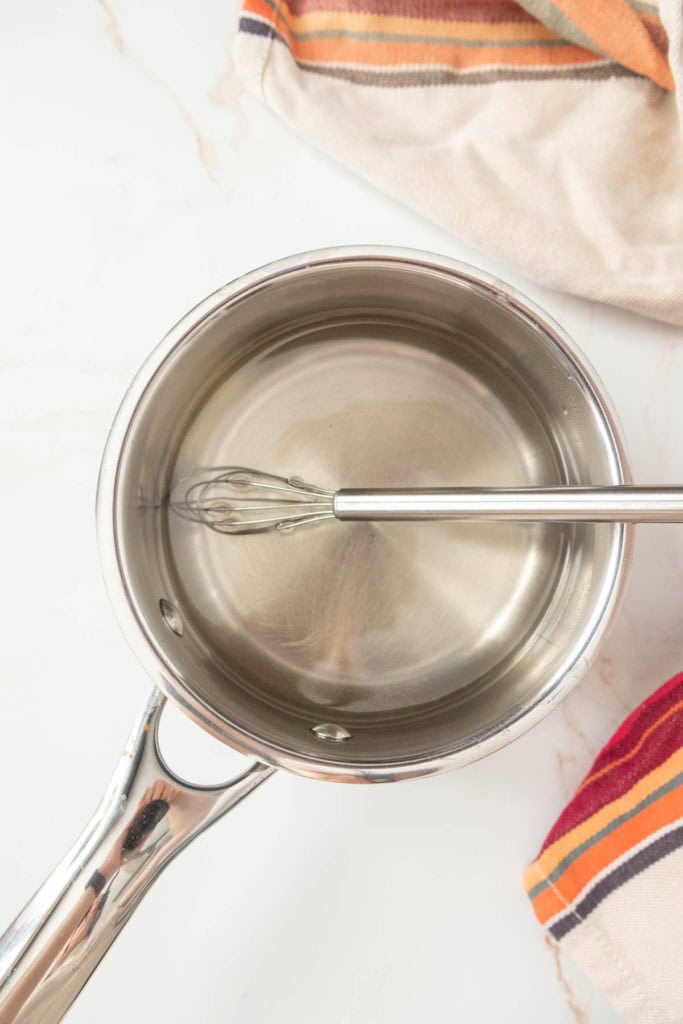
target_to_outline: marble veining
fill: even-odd
[[[342,243],[402,244],[457,256],[514,283],[561,322],[593,361],[617,408],[637,482],[681,482],[683,339],[681,330],[544,289],[401,207],[304,144],[241,88],[229,56],[238,15],[237,0],[189,4],[176,0],[27,0],[0,11],[0,167],[4,301],[0,367],[0,489],[3,642],[0,646],[0,769],[5,840],[0,846],[0,919],[8,922],[72,841],[98,799],[149,684],[115,625],[99,575],[93,511],[98,464],[109,424],[131,375],[170,325],[204,295],[241,273],[287,253]],[[474,1023],[616,1024],[617,1016],[568,959],[547,946],[522,894],[522,871],[600,748],[627,713],[682,666],[683,527],[639,527],[632,573],[622,610],[597,660],[560,709],[511,747],[462,771],[420,782],[377,788],[333,786],[280,775],[178,859],[148,897],[69,1015],[73,1024],[147,1020],[303,1024],[325,1017],[340,1024],[405,1024],[451,1016]],[[237,770],[240,759],[172,711],[163,738],[168,757],[190,777],[216,780]],[[37,807],[51,818],[47,835],[38,826]]]

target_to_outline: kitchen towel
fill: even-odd
[[[683,789],[683,672],[661,687],[626,720],[599,755],[592,768],[548,836],[538,856],[526,873],[525,885],[537,917],[554,941],[569,953],[630,1024],[680,1024],[683,1020]]]
[[[640,0],[298,0],[244,0],[234,53],[241,79],[301,136],[468,242],[494,253],[539,282],[683,325],[683,145],[681,91],[683,80],[683,6],[676,0],[649,3]]]

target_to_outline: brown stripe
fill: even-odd
[[[563,79],[601,80],[615,77],[637,77],[634,72],[618,64],[606,63],[590,66],[580,65],[555,69],[543,68],[536,71],[503,67],[488,71],[461,71],[445,68],[435,68],[431,70],[399,71],[383,71],[317,65],[310,65],[297,61],[298,65],[302,70],[360,85],[397,88],[450,85],[477,85],[505,81],[531,81]]]
[[[667,56],[669,44],[668,36],[663,26],[659,23],[643,19],[643,24],[656,48],[663,54]]]
[[[444,0],[288,0],[287,5],[292,13],[297,16],[320,11],[346,12],[447,21],[507,23],[532,23],[537,20],[519,5],[511,0]]]
[[[575,927],[584,921],[589,914],[613,892],[652,865],[683,846],[683,825],[662,836],[621,864],[598,882],[582,900],[577,903],[574,909],[554,923],[548,930],[558,942]]]

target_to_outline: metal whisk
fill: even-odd
[[[371,521],[388,520],[564,521],[673,523],[683,521],[683,486],[642,487],[627,485],[600,487],[559,486],[547,488],[527,487],[506,489],[484,488],[439,488],[426,490],[406,489],[345,489],[333,491],[308,484],[297,477],[286,478],[243,467],[217,467],[193,473],[176,484],[170,497],[170,507],[176,514],[221,533],[242,534],[273,530],[288,530],[330,519]]]
[[[173,511],[184,518],[201,523],[220,533],[249,533],[270,530],[282,530],[310,524],[334,517],[334,492],[306,484],[297,477],[285,478],[246,468],[234,467],[217,467],[194,473],[180,480],[173,489],[170,506]]]

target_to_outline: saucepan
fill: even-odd
[[[562,698],[585,670],[615,615],[629,563],[631,527],[609,523],[343,523],[324,529],[225,537],[172,514],[168,501],[174,482],[204,466],[254,466],[282,476],[295,473],[327,487],[618,485],[631,479],[621,440],[605,391],[568,336],[529,300],[493,278],[452,260],[407,250],[361,247],[311,252],[272,264],[229,284],[198,305],[163,340],[136,376],[116,417],[103,458],[98,497],[98,529],[103,569],[115,612],[154,684],[103,801],[73,848],[0,941],[0,1022],[59,1021],[155,877],[184,846],[279,768],[322,780],[373,784],[415,778],[473,762],[520,735]],[[216,787],[199,787],[177,777],[159,754],[158,725],[166,700],[172,700],[208,732],[253,759],[240,776]]]

